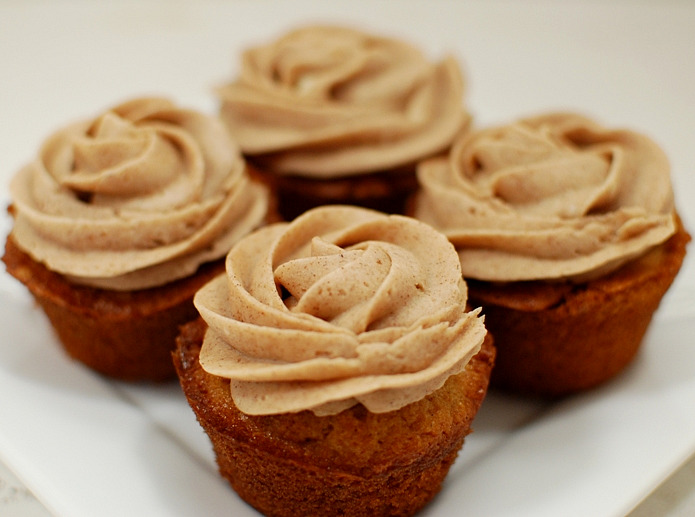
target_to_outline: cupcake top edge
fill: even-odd
[[[447,149],[455,134],[468,124],[470,117],[463,103],[464,81],[459,65],[452,56],[436,62],[430,61],[417,49],[406,42],[345,27],[310,25],[288,32],[276,40],[250,48],[243,52],[239,76],[218,88],[220,114],[246,156],[253,157],[272,173],[297,175],[325,179],[398,169]]]
[[[567,279],[580,280],[604,274],[667,240],[676,230],[674,200],[668,159],[659,146],[645,135],[631,130],[607,128],[578,113],[554,112],[519,120],[509,124],[472,131],[458,138],[447,156],[421,162],[418,167],[419,191],[413,215],[445,233],[459,251],[464,276],[487,281],[560,280]]]
[[[230,379],[231,393],[240,411],[251,414],[274,414],[311,410],[318,414],[333,414],[360,402],[373,412],[391,411],[420,399],[440,387],[448,377],[461,371],[480,347],[486,333],[480,313],[466,310],[467,293],[456,253],[445,237],[427,225],[405,216],[391,216],[366,209],[335,205],[310,210],[290,223],[280,223],[257,230],[237,243],[227,257],[227,272],[196,293],[195,304],[208,326],[200,356],[201,366],[209,373]]]
[[[232,243],[261,223],[267,210],[268,194],[264,188],[250,181],[238,147],[218,118],[189,109],[180,108],[168,99],[156,97],[140,97],[116,105],[89,119],[69,124],[50,135],[41,146],[37,157],[14,176],[10,185],[14,221],[12,236],[19,247],[50,269],[82,284],[118,290],[142,289],[159,285],[192,274],[202,263],[224,257]]]

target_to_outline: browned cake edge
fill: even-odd
[[[63,347],[70,356],[103,375],[122,380],[135,381],[162,381],[175,379],[175,371],[171,362],[171,352],[174,348],[179,326],[197,317],[198,313],[192,303],[194,293],[216,275],[224,271],[224,259],[202,266],[196,274],[161,287],[135,291],[120,292],[77,285],[35,261],[27,254],[18,248],[11,237],[7,239],[3,259],[8,273],[24,284],[45,312]]]
[[[613,378],[633,361],[654,314],[681,267],[690,237],[680,222],[677,232],[667,241],[644,256],[607,275],[581,284],[562,283],[521,282],[504,285],[495,285],[483,282],[469,281],[469,303],[474,307],[482,306],[486,319],[486,326],[494,336],[498,354],[491,382],[493,387],[517,393],[547,397],[558,397],[593,388]]]
[[[397,170],[327,179],[316,179],[293,175],[284,175],[276,174],[268,170],[256,159],[254,164],[247,166],[250,176],[268,186],[277,202],[277,210],[285,220],[292,220],[309,209],[328,204],[348,204],[378,210],[386,213],[403,214],[407,200],[418,188],[414,165]]]
[[[495,355],[492,339],[487,338],[482,349],[461,374],[451,377],[441,389],[422,400],[393,412],[374,415],[359,404],[334,416],[318,417],[308,410],[293,414],[254,416],[244,415],[234,405],[227,380],[206,373],[199,364],[198,357],[206,325],[199,319],[184,326],[178,339],[174,360],[183,390],[200,423],[211,439],[220,471],[241,497],[264,514],[276,516],[305,515],[412,515],[434,497],[471,428],[471,424],[485,396]]]

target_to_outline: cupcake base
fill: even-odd
[[[569,283],[519,282],[501,285],[467,279],[470,305],[474,307],[482,306],[486,327],[494,336],[498,354],[491,380],[492,387],[515,393],[545,397],[558,397],[593,388],[613,378],[633,361],[655,311],[680,269],[690,237],[680,223],[678,231],[666,242],[642,257],[603,277],[580,284]]]
[[[434,497],[471,428],[471,423],[485,396],[495,354],[491,338],[486,338],[483,348],[471,361],[463,372],[450,378],[442,388],[424,399],[392,412],[374,415],[359,404],[336,415],[319,417],[308,411],[283,415],[253,416],[242,414],[232,402],[228,380],[208,374],[200,367],[198,357],[206,326],[200,318],[182,327],[174,360],[183,390],[201,425],[211,439],[220,472],[245,501],[267,516],[344,515],[363,516],[412,515]]]
[[[249,167],[251,176],[266,184],[277,199],[279,213],[286,220],[292,220],[309,209],[328,204],[348,204],[378,210],[386,213],[401,214],[405,212],[406,201],[418,188],[414,166],[398,170],[355,176],[330,179],[315,179],[291,175],[281,175],[270,172],[260,164]]]
[[[193,294],[208,281],[224,270],[224,259],[202,266],[195,275],[161,287],[131,292],[120,292],[94,288],[73,284],[62,276],[49,270],[18,248],[10,236],[6,243],[3,260],[9,273],[25,285],[45,312],[66,352],[73,358],[99,373],[116,379],[130,381],[165,381],[175,379],[175,372],[171,359],[179,326],[196,318],[198,314],[192,302]]]

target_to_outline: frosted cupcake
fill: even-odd
[[[417,173],[422,188],[416,200],[413,215],[443,231],[458,250],[464,276],[468,281],[472,305],[481,305],[499,352],[492,383],[519,392],[556,396],[591,388],[615,376],[634,358],[653,314],[680,269],[689,237],[675,212],[668,160],[661,149],[649,138],[633,131],[606,128],[582,116],[570,113],[553,113],[471,133],[455,143],[449,156],[422,162]]]
[[[260,175],[278,193],[280,213],[289,220],[310,207],[333,203],[349,203],[401,214],[406,198],[416,189],[415,166],[417,161],[446,150],[456,134],[468,125],[469,117],[463,105],[463,80],[457,61],[450,57],[435,63],[429,61],[419,50],[404,42],[343,27],[325,26],[308,26],[290,32],[273,42],[248,49],[243,53],[238,77],[218,90],[221,116],[240,145],[243,153]]]
[[[179,326],[198,315],[191,301],[195,291],[224,268],[224,257],[234,242],[264,222],[269,202],[266,188],[249,180],[241,154],[219,119],[175,106],[171,101],[159,98],[140,98],[115,106],[94,118],[69,125],[52,134],[41,147],[37,158],[17,173],[10,186],[13,227],[7,239],[4,258],[7,271],[25,285],[45,311],[68,354],[100,373],[125,380],[162,380],[176,376],[170,358]]]
[[[240,241],[227,256],[226,272],[201,289],[194,300],[202,318],[183,327],[175,360],[185,395],[213,444],[220,471],[244,500],[266,515],[411,515],[435,495],[459,450],[485,394],[495,352],[478,312],[466,310],[466,290],[456,253],[445,237],[423,223],[401,216],[391,216],[356,207],[336,206],[313,209],[291,223],[282,223],[262,228]]]

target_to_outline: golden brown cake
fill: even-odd
[[[511,391],[548,396],[560,396],[592,388],[615,376],[631,362],[637,352],[653,315],[680,268],[690,237],[680,225],[678,232],[662,245],[611,273],[583,283],[566,282],[549,284],[538,281],[520,282],[502,285],[468,280],[470,304],[475,307],[482,306],[486,315],[486,326],[493,335],[498,336],[499,357],[492,378],[493,385]]]
[[[280,213],[289,221],[309,208],[326,204],[355,204],[393,213],[403,213],[405,200],[416,190],[415,166],[418,160],[445,151],[456,134],[467,127],[470,118],[463,106],[463,82],[457,61],[450,57],[433,64],[418,50],[404,42],[343,27],[307,26],[290,32],[273,42],[251,48],[244,52],[238,77],[219,89],[220,115],[241,147],[243,154],[278,196]]]
[[[444,236],[411,218],[392,216],[355,207],[338,206],[312,209],[294,221],[261,228],[240,241],[227,256],[227,271],[201,289],[194,300],[202,318],[183,326],[174,359],[184,393],[212,443],[220,472],[244,500],[268,516],[325,515],[413,515],[440,490],[441,484],[462,445],[486,393],[496,351],[477,311],[466,310],[466,289],[454,249]]]
[[[25,285],[46,313],[67,353],[101,374],[124,380],[162,380],[176,378],[170,356],[179,326],[198,316],[191,299],[199,287],[224,269],[224,256],[238,238],[264,223],[269,214],[267,189],[249,180],[242,157],[221,122],[213,117],[177,107],[165,98],[140,98],[115,106],[96,117],[64,127],[46,139],[36,159],[17,173],[10,186],[13,227],[6,241],[4,260],[8,272]]]
[[[173,378],[174,371],[171,361],[172,348],[181,325],[196,318],[198,314],[192,302],[195,292],[209,280],[224,270],[224,260],[204,264],[195,274],[159,287],[133,291],[115,291],[74,284],[61,275],[51,271],[18,248],[11,237],[7,241],[3,258],[7,271],[26,286],[48,317],[64,348],[70,356],[96,371],[111,377],[126,380],[140,380],[163,381]]]
[[[435,496],[463,444],[464,439],[472,430],[471,424],[485,396],[495,353],[491,337],[486,339],[480,352],[473,357],[462,373],[452,376],[440,390],[400,410],[377,414],[356,405],[336,415],[318,417],[309,411],[267,416],[246,415],[237,409],[231,397],[228,380],[207,373],[199,366],[198,355],[206,326],[202,319],[183,326],[174,358],[185,394],[201,425],[212,441],[220,472],[245,501],[268,516],[331,515],[376,516],[413,514]]]
[[[556,397],[592,388],[614,377],[632,361],[659,303],[679,271],[690,239],[675,212],[668,162],[660,148],[646,136],[632,131],[607,129],[581,115],[556,113],[525,119],[509,125],[475,131],[455,142],[449,157],[422,162],[418,172],[422,188],[414,202],[414,215],[444,232],[458,250],[464,275],[468,282],[471,307],[481,306],[499,353],[491,385],[519,393]]]
[[[339,177],[328,180],[311,178],[294,175],[274,174],[262,161],[249,157],[248,161],[252,176],[267,185],[279,205],[278,211],[285,220],[291,220],[309,209],[329,204],[347,204],[369,208],[389,213],[402,214],[405,210],[405,203],[418,188],[414,165],[389,171],[363,174],[349,177]]]

